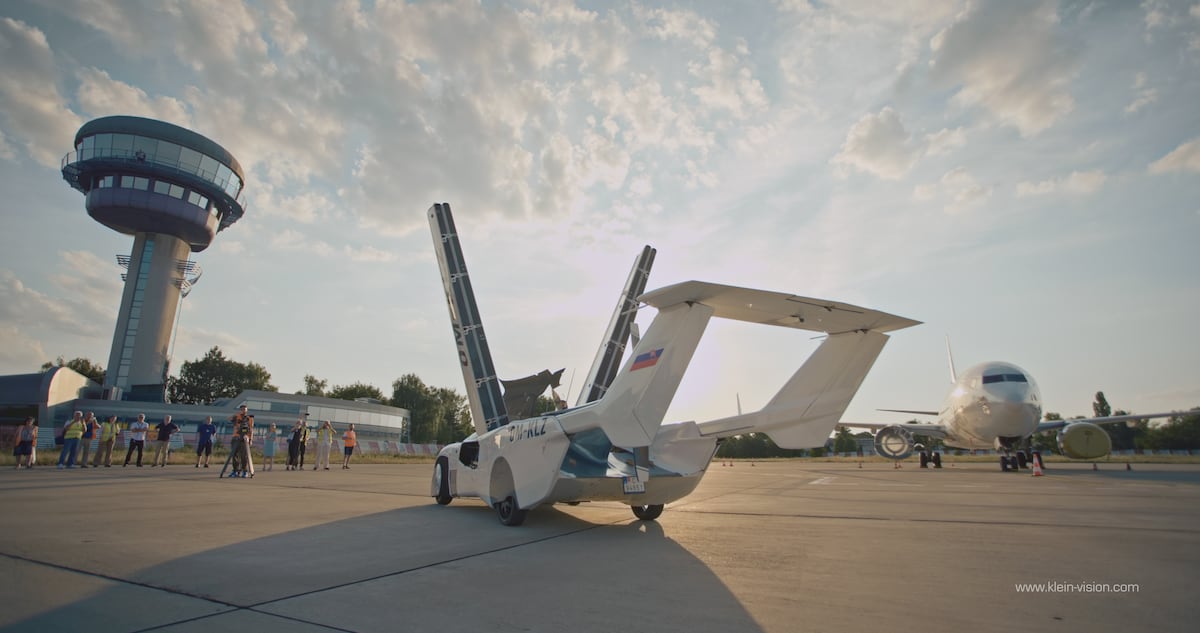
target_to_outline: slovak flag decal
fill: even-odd
[[[634,371],[656,365],[665,348],[659,348],[659,349],[641,354],[635,358],[631,367],[630,371]]]

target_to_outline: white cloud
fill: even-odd
[[[941,200],[943,209],[946,213],[957,213],[981,205],[989,199],[994,190],[993,186],[982,185],[963,167],[957,167],[943,174],[937,183],[919,185],[914,188],[913,197],[919,201]]]
[[[50,327],[60,331],[75,331],[80,328],[90,331],[95,331],[95,327],[75,313],[67,302],[47,295],[28,287],[9,270],[0,270],[0,323],[9,323],[21,327],[38,324]]]
[[[73,134],[83,122],[67,106],[56,85],[57,71],[53,55],[43,31],[20,21],[5,17],[0,19],[0,48],[4,61],[0,66],[0,124],[6,138],[19,145],[37,162],[47,167],[58,168],[62,157],[72,148]]]
[[[235,240],[219,240],[216,245],[215,248],[218,252],[231,255],[234,255],[242,253],[246,251],[246,247],[243,242]]]
[[[117,313],[124,282],[121,278],[122,270],[113,259],[102,258],[89,251],[68,251],[59,254],[60,271],[50,277],[56,288],[76,306],[77,317],[87,322],[111,323]]]
[[[1148,38],[1154,29],[1165,27],[1172,21],[1168,14],[1169,6],[1164,0],[1143,0],[1141,7],[1144,12],[1143,19]]]
[[[966,145],[967,139],[966,132],[962,127],[951,129],[943,129],[931,134],[926,135],[925,139],[926,147],[925,151],[927,155],[934,156],[947,154]]]
[[[1145,107],[1154,104],[1158,99],[1158,94],[1157,90],[1151,87],[1147,87],[1147,75],[1143,72],[1139,72],[1135,77],[1134,86],[1135,96],[1134,100],[1124,109],[1127,114],[1133,114]]]
[[[979,106],[989,111],[1002,122],[1014,126],[1026,137],[1034,136],[1073,110],[1075,103],[1068,89],[1078,69],[1078,54],[1075,47],[1060,31],[1054,3],[1044,1],[1033,4],[1025,3],[983,2],[970,5],[952,25],[939,32],[931,41],[932,59],[930,63],[934,78],[941,83],[956,88],[955,100],[966,106]]]
[[[398,258],[396,252],[385,251],[371,246],[357,247],[352,247],[348,245],[344,248],[345,255],[354,261],[372,263],[386,263],[396,261]]]
[[[39,341],[30,337],[14,325],[0,323],[0,340],[5,341],[0,347],[0,367],[6,373],[35,373],[49,357]]]
[[[750,69],[741,63],[737,55],[718,48],[708,50],[707,60],[689,63],[689,72],[696,77],[707,82],[691,89],[703,105],[709,108],[728,111],[735,119],[743,119],[753,113],[763,110],[769,103],[761,84],[753,75]]]
[[[689,43],[698,48],[705,49],[715,41],[717,33],[717,24],[691,11],[657,8],[649,9],[636,4],[633,9],[634,17],[646,30],[659,39],[668,40],[676,39]]]
[[[839,152],[832,160],[834,164],[852,167],[884,179],[897,180],[906,174],[916,159],[918,152],[897,113],[890,107],[885,107],[877,114],[866,114],[851,127]]]
[[[1050,179],[1037,182],[1026,181],[1017,184],[1016,193],[1017,197],[1026,197],[1059,193],[1078,195],[1092,194],[1099,190],[1107,180],[1106,174],[1101,169],[1084,172],[1075,171],[1063,178]]]
[[[164,120],[185,127],[191,127],[190,115],[185,104],[175,98],[162,96],[152,98],[143,90],[130,85],[124,82],[112,79],[106,71],[93,68],[83,68],[76,73],[80,83],[76,94],[81,109],[93,117],[116,115],[140,116]]]
[[[1160,173],[1176,171],[1187,171],[1200,173],[1200,138],[1196,138],[1182,144],[1165,156],[1154,162],[1149,167],[1150,173]]]

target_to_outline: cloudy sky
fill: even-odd
[[[262,363],[282,392],[300,390],[305,373],[342,385],[363,380],[389,392],[392,380],[411,371],[436,386],[462,387],[425,213],[435,200],[452,203],[499,373],[506,379],[565,366],[574,402],[633,258],[644,243],[659,249],[650,287],[698,279],[857,303],[926,322],[895,334],[846,415],[852,420],[904,419],[875,408],[936,408],[949,389],[944,340],[949,335],[959,367],[1001,359],[1021,365],[1040,382],[1048,411],[1089,415],[1092,394],[1103,389],[1114,407],[1147,412],[1200,406],[1200,106],[1200,5],[1193,1],[968,2],[931,0],[708,2],[372,2],[15,0],[0,8],[0,373],[29,373],[57,355],[107,362],[121,284],[115,254],[128,254],[132,240],[92,221],[58,170],[80,124],[97,117],[124,113],[161,119],[201,132],[230,150],[247,170],[247,214],[196,258],[205,274],[182,308],[172,371],[216,344],[237,361]],[[714,321],[673,405],[671,419],[707,419],[761,406],[818,343],[805,333]]]

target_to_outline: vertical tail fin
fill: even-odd
[[[596,404],[561,414],[557,419],[568,434],[599,427],[603,430],[612,444],[626,448],[649,446],[655,437],[713,312],[709,306],[696,303],[681,303],[667,307],[663,307],[624,364],[603,397]]]
[[[626,344],[629,339],[638,307],[637,297],[643,294],[656,251],[647,244],[635,261],[611,319],[603,341],[578,398],[579,405],[595,401],[601,398],[611,384],[621,364]]]
[[[751,432],[766,432],[781,448],[807,448],[823,445],[853,398],[889,337],[877,331],[859,331],[830,334],[761,411],[699,423],[701,435],[725,437]]]
[[[448,203],[437,203],[430,208],[428,214],[438,261],[442,277],[454,335],[473,421],[477,433],[481,434],[507,424],[509,420],[482,323],[476,304],[450,207]]]
[[[957,379],[955,366],[948,333],[946,336],[946,344],[951,382],[953,384],[957,383]]]

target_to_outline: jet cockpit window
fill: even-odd
[[[998,374],[982,377],[982,384],[988,384],[1002,382],[1007,382],[1028,383],[1027,379],[1024,375],[1017,373],[1011,374]]]

